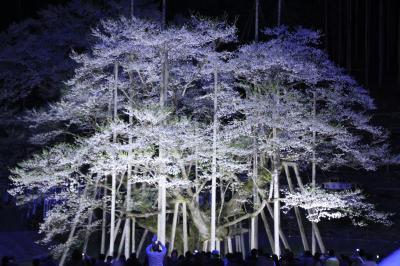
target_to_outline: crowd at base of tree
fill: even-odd
[[[208,252],[200,252],[196,250],[192,252],[188,251],[184,254],[180,254],[174,249],[169,257],[162,253],[162,258],[159,265],[150,260],[151,254],[145,256],[144,261],[138,261],[136,253],[131,253],[128,259],[124,255],[106,256],[102,253],[96,258],[83,254],[78,250],[73,251],[67,261],[66,266],[374,266],[378,265],[387,266],[395,266],[398,261],[396,255],[399,251],[385,258],[378,254],[374,254],[366,253],[362,250],[358,249],[350,254],[335,254],[335,250],[329,250],[325,255],[318,252],[312,255],[310,251],[306,251],[301,254],[295,254],[286,248],[281,256],[267,253],[260,250],[254,249],[245,256],[240,252],[228,253],[224,255],[220,255],[218,251]],[[55,261],[50,257],[37,258],[32,261],[32,266],[56,266]],[[1,266],[17,266],[13,257],[8,257],[3,257]]]
[[[22,205],[43,196],[58,203],[48,213],[39,230],[46,235],[41,242],[52,245],[52,253],[59,257],[62,266],[73,249],[81,247],[85,254],[90,235],[97,230],[101,231],[100,251],[104,254],[112,254],[120,248],[127,257],[135,247],[137,227],[143,228],[143,240],[148,232],[157,233],[161,242],[186,250],[202,245],[207,250],[216,250],[220,243],[249,232],[252,249],[258,244],[258,216],[262,218],[271,248],[279,257],[283,245],[288,245],[280,226],[281,203],[286,212],[294,208],[305,249],[308,245],[299,210],[305,210],[307,217],[312,223],[313,249],[316,241],[321,251],[325,249],[317,224],[322,219],[350,218],[357,226],[372,221],[390,225],[389,214],[376,211],[373,205],[365,202],[359,190],[333,194],[319,188],[316,183],[316,172],[339,167],[347,167],[374,170],[389,157],[385,130],[370,124],[370,111],[374,109],[374,103],[365,90],[333,63],[323,51],[318,49],[320,33],[302,28],[292,29],[280,27],[263,31],[270,41],[241,45],[237,44],[236,27],[225,22],[196,17],[187,18],[184,24],[167,27],[156,22],[133,17],[116,19],[104,20],[91,32],[95,40],[89,52],[74,51],[71,56],[76,66],[73,77],[67,81],[60,100],[43,109],[27,112],[23,119],[33,131],[32,142],[49,147],[17,165],[12,171],[13,187],[10,191]],[[280,185],[285,177],[289,190],[284,198]],[[303,184],[302,174],[312,176],[311,184]],[[251,220],[249,228],[243,228],[242,221]],[[295,182],[290,178],[294,170]],[[263,212],[268,209],[268,218]]]

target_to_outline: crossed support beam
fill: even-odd
[[[290,172],[290,168],[293,169],[298,186],[302,190],[304,190],[304,185],[300,175],[297,163],[291,162],[283,162],[282,164],[285,172],[286,178],[290,192],[294,192],[296,186],[294,184]],[[266,216],[264,212],[261,212],[261,217],[271,249],[275,254],[275,241],[282,241],[283,246],[288,249],[290,249],[289,245],[285,236],[279,227],[279,239],[274,239],[273,233],[269,224]],[[304,227],[300,210],[297,206],[294,209],[304,250],[310,250],[310,246],[308,242],[306,231]],[[313,223],[312,226],[312,236],[316,241],[322,253],[324,253],[326,250],[317,224]],[[270,203],[267,203],[266,206],[269,213],[272,219],[274,219],[274,212]],[[235,237],[236,250],[243,250],[243,246],[238,243],[240,236]],[[254,240],[250,239],[250,247],[254,246]],[[254,233],[254,229],[250,231],[250,238],[252,238]],[[255,227],[253,223],[255,219],[251,219],[251,227]],[[315,253],[314,247],[312,252]]]
[[[174,248],[174,244],[175,240],[176,230],[178,219],[179,206],[181,205],[182,207],[182,212],[183,232],[183,254],[185,254],[188,250],[188,238],[187,217],[187,209],[186,202],[183,202],[177,201],[174,206],[173,219],[171,234],[170,243],[169,253],[171,253]]]
[[[282,162],[285,172],[288,184],[289,190],[291,193],[294,192],[294,185],[293,185],[289,167],[293,168],[298,185],[301,190],[304,190],[304,186],[302,180],[300,176],[298,167],[297,163],[291,162]],[[299,227],[300,234],[302,241],[304,249],[305,250],[310,250],[309,247],[306,235],[301,216],[300,211],[298,207],[295,207],[294,209],[296,217],[297,222]],[[312,234],[316,239],[319,247],[322,253],[325,253],[326,250],[318,227],[317,224],[313,223],[312,226]]]

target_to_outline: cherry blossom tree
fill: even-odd
[[[341,201],[324,213],[324,207],[298,203],[305,193],[331,196],[316,188],[287,194],[287,200],[282,199],[280,193],[280,175],[287,162],[294,163],[306,171],[310,164],[325,169],[339,166],[362,167],[369,170],[375,169],[386,151],[384,130],[370,125],[368,113],[373,107],[372,100],[357,84],[330,61],[324,53],[314,47],[318,42],[319,34],[302,28],[292,32],[282,27],[264,32],[274,37],[268,42],[245,45],[233,51],[225,49],[223,44],[236,42],[236,28],[223,22],[193,17],[184,25],[163,29],[161,24],[133,17],[104,20],[93,30],[94,45],[87,53],[73,52],[72,57],[77,67],[72,78],[68,80],[60,100],[44,109],[30,111],[24,118],[36,133],[31,140],[50,147],[22,163],[12,171],[13,193],[24,204],[40,194],[55,198],[60,203],[50,211],[41,228],[46,233],[45,242],[62,238],[66,239],[52,250],[61,257],[60,265],[64,264],[69,249],[86,243],[91,231],[102,225],[101,253],[106,253],[106,238],[109,244],[107,254],[114,254],[119,239],[118,253],[124,251],[126,256],[136,248],[134,235],[136,226],[157,234],[159,239],[185,249],[199,239],[207,249],[219,249],[221,241],[231,236],[233,227],[259,214],[273,202],[275,253],[280,255],[280,203],[285,202],[284,210],[300,207],[309,211],[308,217],[314,222],[339,210],[350,217],[363,216],[372,206],[361,203],[363,199],[358,193],[340,195]],[[179,205],[182,205],[184,224],[181,231],[176,227]],[[93,210],[102,210],[102,217],[96,217]],[[175,241],[177,231],[181,237],[180,241]],[[253,243],[257,232],[252,228]],[[192,226],[191,234],[188,238],[188,226]]]

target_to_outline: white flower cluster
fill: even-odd
[[[294,207],[299,207],[307,211],[307,219],[317,223],[324,219],[337,219],[347,217],[351,220],[354,225],[365,226],[369,220],[370,221],[390,226],[392,223],[389,219],[392,214],[390,213],[380,212],[376,210],[373,204],[365,202],[365,197],[359,189],[355,190],[336,191],[329,191],[319,187],[313,188],[310,186],[305,186],[304,188],[293,193],[285,190],[285,197],[281,200],[286,204],[281,208],[286,212],[287,212]]]

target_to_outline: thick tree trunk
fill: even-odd
[[[217,132],[217,127],[218,123],[217,118],[217,108],[218,100],[217,102],[218,82],[218,73],[216,67],[214,70],[214,97],[213,95],[214,100],[213,129],[213,134],[212,157],[212,177],[211,198],[212,196],[211,203],[211,227],[210,225],[211,230],[210,243],[210,247],[211,251],[215,250],[216,232],[216,186],[217,156],[216,152]]]
[[[205,252],[209,251],[208,250],[208,242],[206,239],[203,243],[202,251],[203,250]]]
[[[189,209],[191,214],[192,223],[193,222],[199,232],[199,235],[202,241],[206,240],[210,238],[210,227],[208,226],[209,222],[209,218],[202,214],[201,210],[199,208],[197,201],[190,201],[186,204]]]

